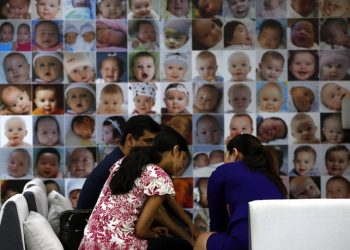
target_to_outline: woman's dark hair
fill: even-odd
[[[239,134],[229,141],[226,146],[229,154],[233,154],[233,149],[236,148],[239,152],[243,154],[243,162],[251,169],[255,171],[259,171],[265,173],[278,187],[281,192],[287,197],[287,190],[282,181],[279,175],[279,167],[277,157],[272,149],[261,144],[258,138],[252,135],[248,134]]]
[[[158,164],[162,159],[162,153],[173,149],[177,145],[180,151],[184,151],[189,156],[188,146],[184,138],[178,133],[173,129],[165,125],[160,132],[156,136],[153,142],[153,146],[143,147],[133,147],[130,152],[123,160],[118,170],[114,174],[111,180],[110,184],[110,188],[113,195],[124,194],[128,192],[133,188],[135,180],[140,176],[146,165],[151,163]]]

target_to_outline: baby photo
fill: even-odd
[[[19,148],[13,149],[5,148],[0,150],[1,154],[0,162],[1,160],[0,177],[2,179],[33,179],[32,149]]]
[[[256,68],[256,81],[283,81],[287,80],[287,72],[288,74],[287,67],[287,52],[283,50],[256,50],[256,57],[258,64]]]
[[[99,0],[97,1],[96,2],[96,19],[126,19],[127,1],[125,0]]]
[[[75,116],[65,116],[65,145],[70,146],[84,146],[88,147],[92,146],[96,146],[96,127],[95,116],[83,115],[79,115]]]
[[[167,0],[165,1],[160,1],[160,15],[161,19],[165,19],[166,20],[171,19],[182,18],[186,19],[191,17],[191,7],[190,0],[184,0],[180,1],[176,0]]]
[[[115,116],[105,115],[101,115],[96,117],[96,140],[99,147],[113,147],[117,145],[119,145],[121,136],[124,129],[127,118],[126,116]]]
[[[348,71],[350,67],[350,54],[349,50],[320,50],[319,55],[319,64],[320,80],[326,80],[324,81],[333,80],[350,80],[350,74]]]
[[[346,130],[343,129],[342,120],[342,113],[321,113],[321,143],[332,144],[349,143],[350,141],[350,132]]]
[[[316,144],[320,143],[320,117],[319,113],[313,113],[310,112],[306,113],[298,113],[296,114],[290,113],[291,117],[289,125],[290,129],[289,142],[291,144]]]
[[[191,83],[175,83],[165,84],[165,83],[160,85],[161,87],[161,93],[163,93],[163,101],[161,107],[161,114],[185,114],[192,113],[192,85]]]
[[[2,62],[2,67],[0,70],[0,83],[21,84],[31,84],[31,65],[32,57],[30,52],[12,52],[10,53],[0,52],[0,59]]]
[[[183,53],[174,52],[170,52],[168,53],[161,53],[160,74],[160,81],[163,82],[185,82],[190,80],[191,78],[191,70],[189,70],[189,66],[191,65],[191,52]]]
[[[319,112],[319,92],[318,83],[312,82],[288,82],[288,112]]]
[[[161,98],[160,89],[157,83],[141,82],[137,82],[135,83],[129,83],[128,100],[129,105],[128,106],[128,113],[133,115],[137,115],[142,114],[142,115],[149,114],[160,114],[160,105],[161,107],[160,100]]]
[[[63,88],[62,84],[40,84],[36,85],[33,85],[33,108],[32,115],[60,115],[64,114],[64,107]]]
[[[95,51],[96,47],[96,30],[95,23],[91,21],[66,21],[64,24],[64,44],[63,51],[73,52],[82,51],[90,52],[91,51]]]
[[[350,5],[349,1],[345,0],[322,0],[320,1],[319,12],[319,16],[322,17],[331,17],[335,18],[340,17],[349,17],[350,13]]]
[[[63,62],[65,74],[64,79],[64,83],[94,83],[96,78],[96,67],[95,63],[96,61],[95,57],[95,53],[81,52],[74,52],[76,53],[68,52],[64,52],[64,57]]]
[[[290,118],[289,114],[285,113],[274,113],[273,115],[268,113],[261,113],[256,116],[256,135],[261,142],[276,145],[280,144],[285,145],[283,144],[288,144],[288,127]]]
[[[65,110],[66,114],[76,115],[81,114],[94,114],[96,110],[96,94],[94,86],[89,84],[83,83],[73,83],[75,84],[70,84],[66,86],[64,94],[65,98]]]
[[[70,148],[65,148],[66,150],[65,160],[66,170],[66,177],[69,178],[86,178],[91,172],[96,165],[96,148],[94,147],[74,147]]]
[[[306,176],[297,176],[295,177],[289,177],[289,198],[292,199],[308,199],[321,198],[320,180],[320,176],[312,176],[314,177]]]
[[[33,122],[34,126],[33,128],[34,132],[33,139],[33,146],[40,146],[44,147],[51,146],[64,146],[64,116],[50,116],[33,116]]]
[[[218,18],[207,19],[201,18],[203,19],[192,19],[192,50],[219,50],[223,49],[224,43],[223,45],[224,36],[222,27],[224,23]]]
[[[349,18],[329,18],[325,19],[320,19],[320,49],[350,49],[350,36],[349,32],[350,20]]]
[[[128,23],[128,50],[159,50],[159,33],[158,22],[151,20],[130,20]]]
[[[222,84],[205,83],[201,84],[196,82],[193,86],[193,112],[196,113],[222,113],[223,111],[223,91]]]
[[[97,101],[97,105],[96,112],[98,114],[128,114],[128,98],[127,100],[128,87],[127,83],[123,83],[117,84],[109,83],[111,84],[97,84],[96,86],[97,98],[96,96]]]
[[[256,4],[257,18],[266,18],[264,19],[273,18],[285,18],[286,16],[286,5],[288,1],[289,0],[266,0],[262,1],[256,1]]]
[[[284,82],[280,82],[271,81],[267,82],[257,82],[256,86],[257,104],[257,112],[280,112],[287,111],[288,107],[287,94],[287,84]]]
[[[224,0],[223,3],[223,13],[226,19],[227,18],[238,18],[236,19],[243,18],[256,18],[255,1],[253,0]]]
[[[161,21],[160,26],[160,31],[161,29],[160,36],[161,45],[160,49],[169,50],[173,52],[177,52],[181,49],[181,52],[190,51],[192,47],[191,30],[191,21],[187,19],[172,19],[168,20]]]
[[[214,114],[194,114],[192,122],[193,122],[194,139],[194,145],[216,145],[223,144],[224,130],[224,118],[222,115]]]
[[[287,31],[288,45],[288,49],[317,49],[319,48],[318,19],[288,19],[288,27]]]
[[[287,4],[287,17],[290,18],[317,18],[318,16],[318,5],[319,1],[315,0],[289,0]]]
[[[289,145],[288,153],[289,157],[288,161],[289,171],[289,176],[320,176],[320,168],[323,161],[319,153],[321,150],[320,145]]]
[[[69,201],[72,206],[73,209],[76,209],[80,194],[86,179],[84,178],[67,178],[65,181],[66,187],[65,185],[65,189],[66,191],[65,196]]]
[[[6,52],[15,51],[31,51],[31,30],[30,32],[31,23],[28,21],[18,20],[9,22],[5,21],[0,22],[0,33],[2,34],[0,38],[0,51]]]
[[[141,0],[143,1],[135,0],[129,0],[128,3],[128,12],[127,19],[151,19],[158,20],[159,18],[159,1],[151,0]]]
[[[212,51],[205,50],[201,51],[193,51],[192,54],[192,68],[193,82],[202,84],[203,83],[215,83],[215,84],[224,82],[223,71],[224,67],[222,63],[219,64],[219,59],[224,57],[222,51]]]
[[[161,124],[169,126],[177,131],[186,141],[188,145],[192,145],[192,115],[190,114],[180,114],[174,115],[166,114],[162,114],[161,119]]]
[[[225,133],[225,139],[224,144],[227,144],[229,140],[233,139],[236,136],[243,133],[255,135],[256,133],[255,124],[256,118],[256,114],[251,114],[237,113],[235,114],[225,114],[224,117],[225,125],[224,129]]]
[[[65,0],[35,0],[37,1],[32,1],[32,18],[35,19],[39,19],[43,20],[44,19],[48,20],[57,19],[63,19],[62,12],[62,5]]]
[[[57,84],[62,83],[63,79],[63,56],[61,52],[38,52],[33,54],[33,83],[45,84],[43,83],[50,84]]]
[[[32,35],[33,39],[32,44],[32,51],[46,51],[57,52],[62,51],[63,47],[63,37],[62,33],[63,27],[63,22],[56,20],[35,20],[32,22],[33,28]]]
[[[338,145],[331,145],[323,146],[323,153],[322,157],[324,160],[324,164],[325,164],[322,169],[323,171],[323,175],[338,176],[349,176],[350,174],[350,149],[348,145],[344,145],[340,144]]]
[[[223,12],[223,0],[219,0],[217,1],[192,1],[192,4],[193,18],[214,18],[220,16],[222,16]]]
[[[2,19],[31,19],[30,0],[10,0],[8,1],[2,1],[1,6],[1,13]]]
[[[27,115],[31,114],[32,109],[31,94],[31,84],[20,84],[16,85],[10,84],[0,85],[0,115]]]
[[[252,113],[256,112],[256,84],[252,82],[241,82],[233,83],[229,82],[224,84],[224,91],[223,95],[224,105],[224,109],[225,113]]]
[[[79,0],[62,0],[63,2],[63,11],[64,19],[69,20],[85,20],[96,19],[96,14],[95,16],[96,10],[96,6],[92,3],[95,1]]]
[[[128,54],[129,66],[128,71],[129,82],[155,82],[159,80],[159,52],[153,52],[144,51],[140,52],[129,52]]]
[[[96,21],[96,51],[103,51],[107,52],[112,51],[127,51],[127,33],[128,35],[127,26],[127,21],[124,19],[116,20],[100,19]]]
[[[229,21],[225,23],[223,28],[224,36],[224,49],[254,49],[255,47],[255,21],[250,19],[243,19],[241,20],[235,20]]]
[[[326,112],[341,111],[342,109],[342,103],[344,98],[349,98],[350,96],[350,86],[344,82],[321,82],[319,87],[320,99],[321,104],[320,105],[320,111],[322,112]]]
[[[319,70],[318,64],[319,58],[317,50],[289,50],[288,61],[288,81],[301,81],[318,80],[318,74]]]
[[[287,25],[286,20],[282,19],[257,19],[256,22],[256,48],[261,49],[285,49],[286,47],[286,35],[285,31],[287,27]]]
[[[126,52],[120,52],[116,53],[116,52],[111,53],[101,52],[97,53],[97,75],[96,84],[110,83],[117,82],[127,82],[127,54]]]
[[[64,152],[64,148],[60,147],[48,147],[46,148],[34,148],[34,177],[43,178],[65,178],[64,158],[65,154]]]
[[[223,164],[224,160],[224,146],[194,146],[193,149],[192,161],[193,169],[193,176],[196,177],[210,177],[211,173],[215,170],[217,166]]]
[[[1,147],[28,147],[32,146],[32,116],[15,115],[17,116],[1,116],[0,118],[1,136],[0,134]]]
[[[335,176],[331,177],[327,176],[322,176],[321,179],[321,184],[322,188],[321,195],[322,198],[335,199],[345,199],[350,198],[350,182],[349,177],[341,176]]]
[[[223,76],[224,76],[225,82],[240,81],[255,81],[255,67],[256,69],[255,60],[255,51],[251,50],[242,51],[238,51],[232,50],[234,51],[224,51],[223,60],[226,64],[226,69]],[[220,67],[225,67],[224,64],[221,64]]]

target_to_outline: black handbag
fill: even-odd
[[[74,210],[67,210],[61,213],[60,220],[60,229],[59,238],[65,250],[77,250],[82,239],[83,235],[84,229],[91,214],[92,209],[76,209]]]

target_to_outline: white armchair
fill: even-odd
[[[350,239],[349,235],[350,229],[350,199],[302,199],[298,200],[262,200],[249,202],[250,243],[250,250],[313,250],[346,250],[350,249]]]

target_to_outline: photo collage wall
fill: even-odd
[[[350,135],[343,130],[341,123],[341,102],[344,97],[350,97],[350,3],[346,0],[303,0],[258,1],[250,0],[193,1],[185,0],[152,1],[148,0],[56,0],[25,0],[1,2],[0,11],[0,110],[0,174],[2,202],[10,195],[9,189],[15,190],[28,180],[37,177],[59,187],[61,193],[68,197],[71,191],[80,187],[93,168],[118,144],[121,131],[129,117],[139,114],[149,114],[158,122],[175,128],[188,142],[192,156],[187,168],[174,179],[178,202],[193,212],[196,219],[203,222],[204,231],[208,229],[208,217],[206,191],[209,175],[223,162],[226,142],[239,133],[248,133],[255,135],[265,144],[273,146],[279,158],[281,176],[289,192],[290,198],[350,198]]]

